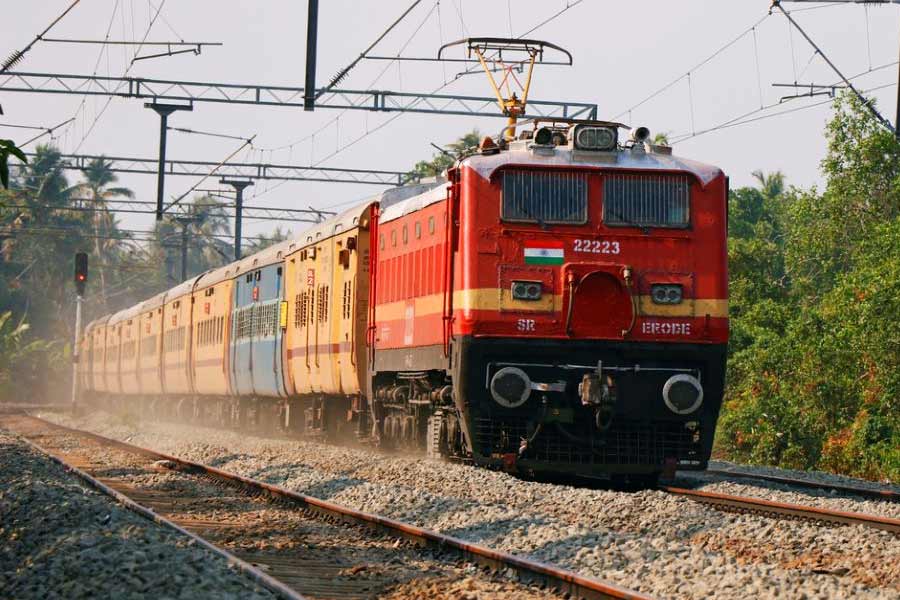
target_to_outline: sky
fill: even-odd
[[[600,119],[614,119],[670,135],[678,155],[720,166],[731,178],[733,187],[753,184],[752,171],[784,171],[789,185],[823,185],[819,165],[827,147],[823,132],[831,112],[828,96],[781,99],[805,91],[771,86],[775,83],[833,84],[840,79],[781,14],[770,14],[767,0],[581,0],[422,0],[372,52],[383,56],[435,57],[442,43],[473,36],[517,36],[550,19],[527,36],[547,40],[572,52],[574,65],[536,67],[531,99],[596,102]],[[190,54],[131,62],[135,47],[37,43],[14,71],[141,77],[207,82],[302,86],[304,81],[307,3],[303,0],[82,0],[46,37],[87,39],[222,42],[196,56]],[[488,135],[501,130],[503,118],[383,113],[320,108],[311,113],[295,108],[197,103],[193,112],[175,113],[169,125],[247,138],[255,136],[253,145],[235,156],[240,161],[405,171],[443,145],[475,128]],[[36,132],[2,127],[7,124],[49,127],[74,116],[73,123],[55,132],[52,140],[63,152],[155,158],[158,152],[159,118],[139,100],[0,91],[0,137],[25,140]],[[890,122],[895,116],[900,5],[783,3],[835,65],[863,90],[882,87],[870,94]],[[323,85],[368,46],[413,2],[409,0],[322,0],[320,8],[317,84]],[[363,60],[339,86],[348,89],[373,89],[489,96],[492,90],[482,72],[455,78],[460,65]],[[248,206],[339,209],[380,191],[378,186],[331,183],[259,181],[245,193]],[[4,56],[26,45],[70,4],[72,0],[33,0],[5,8],[0,24],[0,52]],[[241,146],[241,141],[169,132],[168,158],[220,162]],[[138,200],[156,200],[156,177],[122,173],[119,184],[135,190]],[[166,196],[180,196],[197,181],[187,177],[168,177]],[[123,227],[151,229],[151,215],[122,215]],[[270,232],[275,222],[245,221],[245,236]],[[725,128],[718,127],[734,120],[749,122]],[[200,187],[218,187],[214,176]],[[295,233],[304,225],[288,224]],[[145,46],[142,55],[157,51]]]

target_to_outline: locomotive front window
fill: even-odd
[[[603,218],[605,224],[613,226],[623,226],[681,228],[688,227],[690,222],[690,182],[687,176],[657,175],[608,175],[604,177]]]
[[[563,173],[516,171],[507,171],[503,173],[501,218],[505,221],[515,222],[565,224],[583,224],[587,222],[588,187],[586,175],[574,173]]]

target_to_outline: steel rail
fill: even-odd
[[[373,529],[409,540],[420,545],[442,550],[451,550],[465,560],[493,569],[510,568],[516,572],[522,582],[544,585],[575,598],[630,600],[650,600],[649,596],[619,586],[613,583],[582,576],[574,572],[537,561],[503,552],[386,517],[364,512],[216,468],[86,431],[54,423],[29,414],[28,417],[50,427],[97,441],[101,444],[173,463],[177,471],[211,477],[240,489],[292,503],[315,513]]]
[[[795,504],[785,503],[749,497],[739,496],[667,486],[658,486],[662,491],[727,510],[747,511],[780,517],[786,517],[842,525],[859,525],[882,530],[895,534],[900,534],[900,520],[861,513],[848,512]]]
[[[151,521],[173,530],[182,535],[186,536],[195,543],[221,557],[255,582],[273,592],[278,596],[287,600],[305,600],[305,597],[299,594],[281,582],[246,561],[194,534],[152,510],[139,504],[120,492],[108,486],[81,469],[73,465],[24,436],[19,435],[21,439],[36,451],[46,456],[53,462],[74,474],[96,490],[114,499],[125,508]]]
[[[856,495],[874,499],[895,502],[900,501],[900,493],[887,489],[863,488],[849,485],[820,482],[775,475],[748,473],[723,469],[707,469],[705,473],[715,476],[764,481],[797,487],[822,490],[833,490],[837,492]]]

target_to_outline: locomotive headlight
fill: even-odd
[[[520,300],[533,301],[540,300],[542,293],[542,283],[538,281],[513,281],[511,287],[511,294],[513,299]]]
[[[505,367],[495,373],[490,382],[490,391],[493,398],[500,406],[507,408],[516,408],[524,404],[529,398],[532,387],[531,380],[525,372],[515,367]]]
[[[683,299],[683,289],[681,285],[675,284],[655,284],[651,286],[651,295],[652,301],[656,304],[680,304]]]
[[[678,374],[669,378],[664,385],[662,394],[666,406],[674,413],[680,415],[688,415],[699,409],[703,400],[703,389],[699,380],[694,376],[686,374]]]
[[[617,143],[617,129],[610,127],[604,127],[580,125],[575,127],[575,131],[574,140],[576,149],[592,151],[608,151],[615,150]]]

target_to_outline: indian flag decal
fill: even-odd
[[[560,241],[530,241],[525,243],[524,252],[525,264],[554,265],[562,265],[564,262],[564,244]]]

